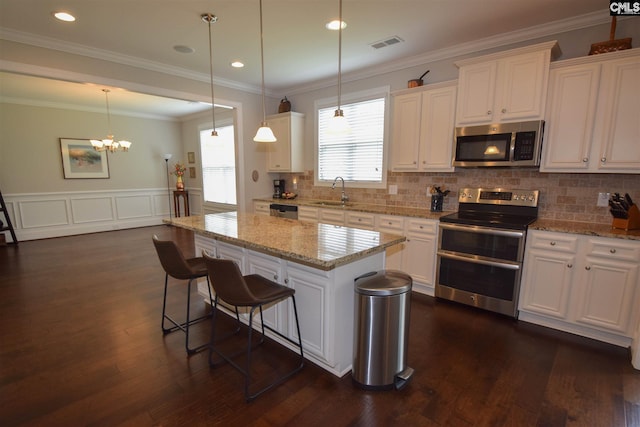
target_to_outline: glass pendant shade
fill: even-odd
[[[329,122],[327,131],[331,134],[336,135],[342,135],[350,133],[350,126],[341,109],[336,109],[334,116]]]
[[[263,121],[255,136],[253,140],[256,142],[276,142],[277,140],[271,129],[266,122]]]
[[[261,78],[262,100],[262,105],[263,119],[259,128],[254,138],[254,142],[276,142],[277,139],[268,125],[266,121],[265,92],[264,63],[264,50],[263,21],[262,0],[259,1],[260,13],[260,41],[261,63]]]

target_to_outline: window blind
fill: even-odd
[[[350,133],[343,135],[335,135],[328,132],[329,124],[334,115],[337,106],[318,109],[318,180],[323,181],[333,181],[336,176],[342,176],[345,181],[377,183],[382,182],[384,143],[384,127],[385,97],[352,103],[341,106],[350,127]]]

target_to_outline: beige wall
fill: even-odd
[[[108,155],[110,179],[64,179],[59,138],[75,138],[84,139],[104,137],[107,132],[105,114],[89,112],[11,104],[1,104],[0,125],[0,188],[4,194],[21,193],[38,193],[119,189],[166,188],[166,169],[162,154],[181,152],[180,122],[128,117],[112,114],[112,129],[116,137],[126,138],[134,143],[128,153],[119,152]]]

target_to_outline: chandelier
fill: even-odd
[[[126,140],[115,141],[113,135],[111,131],[111,119],[110,112],[108,95],[110,91],[109,89],[101,89],[105,94],[107,110],[108,126],[108,134],[106,138],[101,140],[93,139],[90,140],[91,144],[95,150],[100,152],[107,151],[112,153],[118,151],[116,150],[128,151],[132,143]]]

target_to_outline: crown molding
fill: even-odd
[[[6,40],[38,47],[120,64],[155,72],[167,74],[205,83],[210,83],[210,75],[153,61],[147,60],[102,49],[94,48],[77,43],[39,36],[29,33],[4,28],[0,28],[0,39]],[[226,79],[216,78],[215,83],[220,86],[251,93],[261,94],[261,88]]]
[[[343,83],[372,77],[434,62],[478,53],[482,51],[503,47],[556,34],[609,23],[610,17],[607,10],[603,10],[510,32],[424,53],[407,58],[390,61],[380,65],[342,74]],[[210,75],[186,69],[100,49],[89,47],[81,44],[37,36],[29,33],[0,28],[0,39],[59,51],[130,66],[151,71],[168,74],[206,83],[210,82]],[[328,78],[288,88],[281,88],[277,90],[266,90],[268,97],[280,97],[284,93],[293,95],[335,86],[335,77]],[[255,94],[261,94],[261,88],[231,80],[218,78],[216,85]],[[618,20],[630,19],[622,17]]]
[[[342,74],[342,83],[359,80],[439,61],[456,58],[471,54],[478,54],[483,51],[507,46],[539,38],[551,36],[561,33],[610,23],[610,15],[607,11],[592,13],[556,21],[541,25],[501,34],[449,47],[402,59],[391,61],[377,66]],[[291,95],[327,88],[335,85],[335,77],[324,79],[308,84],[298,86],[285,90]]]

